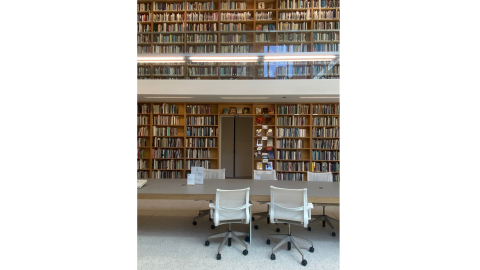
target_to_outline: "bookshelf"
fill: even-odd
[[[240,7],[236,9],[227,9],[226,0],[201,1],[161,1],[157,2],[137,1],[137,53],[160,53],[171,54],[184,53],[191,54],[289,52],[338,52],[340,41],[340,1],[311,1],[263,0],[227,1],[231,6]],[[339,78],[339,64],[335,63],[334,67],[328,67],[327,63],[316,63],[308,62],[301,68],[296,68],[292,65],[288,65],[267,76],[259,76],[256,63],[247,63],[243,66],[238,63],[232,64],[211,63],[200,71],[194,63],[179,63],[184,70],[172,71],[171,63],[143,64],[138,66],[138,79],[255,79],[296,78],[318,79],[322,78],[335,79]],[[279,64],[263,63],[266,67]],[[158,67],[167,68],[162,72]],[[284,73],[294,75],[285,77]],[[260,2],[264,3],[263,8],[260,7]],[[228,69],[229,65],[236,69]]]
[[[252,116],[253,134],[253,145],[252,170],[256,170],[258,161],[264,171],[269,166],[277,171],[277,180],[306,180],[308,171],[320,172],[331,171],[335,181],[340,181],[340,103],[188,103],[138,102],[137,107],[137,177],[142,178],[186,178],[191,166],[202,166],[206,168],[216,169],[220,168],[220,140],[219,123],[221,115],[230,114],[230,108],[235,107],[243,116]],[[259,139],[261,146],[256,146]],[[263,163],[264,159],[271,163]]]

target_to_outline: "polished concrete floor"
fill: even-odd
[[[331,237],[331,230],[328,226],[324,227],[319,223],[312,225],[312,232],[302,227],[292,225],[292,235],[313,241],[315,250],[313,254],[308,251],[309,245],[302,243],[298,243],[308,263],[306,267],[301,265],[301,255],[294,249],[288,251],[285,245],[276,252],[276,260],[270,260],[271,248],[279,241],[271,237],[271,245],[265,244],[269,234],[275,234],[276,224],[267,224],[265,220],[259,222],[259,230],[252,229],[252,240],[248,248],[249,253],[246,257],[242,253],[244,247],[232,240],[232,247],[225,246],[221,252],[222,256],[221,260],[216,259],[217,249],[222,239],[212,239],[208,247],[204,246],[205,241],[209,235],[225,231],[228,225],[223,225],[212,230],[208,217],[199,218],[196,226],[192,225],[193,218],[198,214],[198,210],[208,208],[208,203],[204,201],[160,200],[138,200],[137,224],[137,269],[144,269],[263,269],[339,269],[339,239],[341,235],[338,223],[333,223],[336,233],[336,237]],[[327,215],[339,219],[339,207],[327,207]],[[240,224],[233,224],[231,228],[235,231],[248,231],[250,225]],[[266,206],[253,202],[253,212],[266,211]],[[311,214],[321,214],[322,208],[317,206]],[[287,233],[287,226],[280,224],[281,233]]]

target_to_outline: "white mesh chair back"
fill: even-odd
[[[248,224],[250,219],[249,199],[249,195],[250,187],[245,189],[229,190],[223,190],[217,189],[216,194],[215,210],[213,217],[215,225],[218,226],[220,222],[233,220],[240,221],[235,223],[241,223]]]
[[[311,172],[307,172],[307,181],[318,181],[329,182],[333,182],[333,176],[331,172],[317,172],[319,173]]]
[[[254,180],[277,180],[276,177],[276,171],[274,170],[265,171],[259,170],[254,170]]]
[[[301,222],[306,229],[308,226],[308,221],[310,217],[309,213],[307,195],[307,189],[290,189],[278,188],[271,186],[270,188],[271,198],[270,207],[269,209],[270,219],[273,220],[277,219],[294,221]]]
[[[225,169],[204,169],[204,179],[225,179]]]

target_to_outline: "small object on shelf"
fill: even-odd
[[[264,114],[268,114],[268,109],[269,108],[265,107],[263,108],[262,109],[262,110]]]
[[[266,165],[266,169],[264,170],[273,170],[273,162],[267,162]]]
[[[265,135],[269,136],[273,136],[273,130],[274,129],[270,128],[267,130],[267,134]]]
[[[264,9],[265,7],[265,2],[257,2],[258,4],[258,9]]]
[[[263,170],[263,166],[262,162],[257,162],[256,165],[256,169],[259,170]]]
[[[265,124],[268,125],[272,125],[272,118],[268,117],[269,118],[265,118]]]
[[[269,107],[268,109],[268,113],[270,114],[274,114],[274,108],[273,107]]]
[[[263,76],[264,74],[264,69],[263,68],[259,68],[258,70],[257,68],[257,76]],[[257,109],[259,109],[258,107]]]
[[[262,140],[260,137],[258,140],[257,138],[256,145],[257,146],[263,146]]]
[[[255,151],[254,158],[256,159],[260,159],[261,157],[261,151]]]
[[[269,24],[268,29],[269,30],[275,30],[275,24]]]
[[[258,108],[258,106],[255,110],[255,114],[261,114],[261,108]]]
[[[223,113],[224,114],[228,114],[228,108],[224,108]]]
[[[273,9],[273,3],[268,3],[267,5],[267,9]]]
[[[236,114],[236,107],[230,107],[230,114]]]
[[[262,129],[256,129],[256,136],[262,136]]]
[[[244,107],[243,112],[245,114],[249,114],[250,113],[250,109],[248,107]]]
[[[263,123],[263,118],[261,117],[257,117],[256,120],[256,124],[258,125],[262,125]]]
[[[236,111],[238,115],[239,114],[242,114],[242,108],[239,107]]]

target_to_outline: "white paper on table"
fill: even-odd
[[[204,168],[202,167],[192,167],[192,174],[196,175],[195,176],[195,184],[203,184],[204,182]]]
[[[193,174],[187,174],[187,185],[195,185],[195,175]]]

